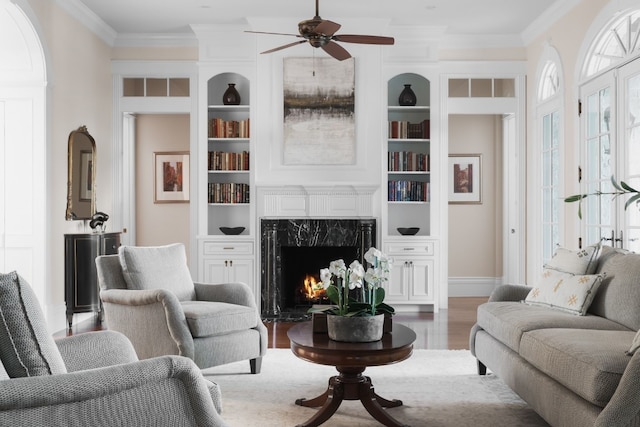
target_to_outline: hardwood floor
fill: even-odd
[[[469,332],[476,320],[476,310],[478,305],[487,301],[487,297],[458,297],[449,299],[449,309],[441,310],[437,313],[397,313],[394,317],[394,322],[402,323],[415,331],[417,336],[414,349],[468,349]],[[269,340],[268,344],[269,348],[289,348],[289,341],[287,337],[287,331],[295,322],[265,322],[268,332]],[[71,332],[65,330],[55,333],[53,337],[61,337],[79,333],[104,329],[92,320],[88,320],[74,325]]]

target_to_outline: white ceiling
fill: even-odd
[[[346,19],[340,33],[349,33],[348,22],[355,19],[378,19],[388,21],[389,25],[420,25],[446,27],[445,35],[473,37],[490,36],[494,38],[502,36],[523,39],[534,26],[544,26],[582,0],[326,0],[320,0],[320,17],[341,23],[340,18]],[[247,18],[272,18],[291,20],[287,28],[253,28],[257,30],[296,33],[298,21],[312,18],[315,13],[315,0],[309,0],[62,0],[56,0],[64,6],[82,10],[92,16],[94,25],[98,23],[114,35],[115,39],[124,35],[142,37],[161,34],[167,36],[192,34],[190,24],[242,24],[247,22]],[[384,31],[373,28],[367,33],[383,35]]]

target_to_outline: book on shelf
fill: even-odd
[[[400,180],[388,180],[388,201],[399,202],[397,201],[408,202],[428,202],[430,199],[430,183],[418,181]]]
[[[388,171],[394,172],[397,171],[426,172],[430,171],[430,155],[428,154],[411,152],[398,152],[390,151],[388,154]]]
[[[225,120],[221,118],[210,118],[208,122],[208,138],[250,138],[250,119],[248,118],[240,121],[232,120]]]
[[[250,202],[249,198],[250,196],[250,188],[248,184],[240,183],[208,183],[208,203],[227,204],[246,204]]]
[[[409,121],[395,120],[388,122],[388,139],[430,139],[430,119],[426,119],[418,123],[410,123]]]
[[[250,155],[248,151],[238,152],[240,153],[232,152],[210,151],[208,154],[208,170],[213,171],[248,171],[250,167],[249,159]]]

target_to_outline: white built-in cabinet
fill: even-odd
[[[201,206],[202,217],[200,227],[205,233],[200,232],[198,240],[199,279],[208,283],[244,282],[250,284],[256,284],[255,253],[254,186],[251,129],[251,81],[241,70],[234,72],[203,68],[204,75],[200,84],[205,88],[199,93],[206,93],[206,116],[202,116],[200,134],[201,146],[199,150],[199,176],[201,184],[200,193],[196,199]],[[240,105],[224,105],[223,96],[231,83],[240,94]],[[236,235],[229,235],[222,232],[223,227],[233,228],[244,227],[243,231]]]
[[[431,82],[420,74],[407,72],[395,74],[387,80],[387,133],[384,138],[385,156],[383,192],[386,196],[383,201],[382,235],[384,252],[394,260],[389,281],[385,284],[386,301],[401,311],[404,305],[432,305],[435,312],[439,309],[435,288],[438,240],[433,237],[431,189],[433,181],[431,123]],[[407,84],[415,94],[417,101],[414,106],[401,106],[398,101],[400,94]],[[419,231],[414,235],[402,235],[397,229],[401,228],[418,227]]]

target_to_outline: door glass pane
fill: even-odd
[[[605,88],[600,91],[600,120],[601,118],[600,127],[600,133],[608,133],[610,130],[610,121],[611,117],[610,102],[610,92],[609,88]]]
[[[610,143],[609,135],[603,135],[600,139],[600,151],[601,149],[600,158],[601,162],[600,169],[600,178],[604,180],[609,181],[613,173],[612,168],[611,144]]]
[[[598,105],[598,94],[593,94],[588,96],[586,104],[587,112],[586,119],[587,121],[586,126],[587,134],[587,138],[592,138],[598,134],[598,118],[599,114]]]
[[[551,119],[550,115],[545,115],[543,118],[542,142],[543,150],[545,151],[549,149],[551,144],[551,136],[550,138],[551,132]]]

